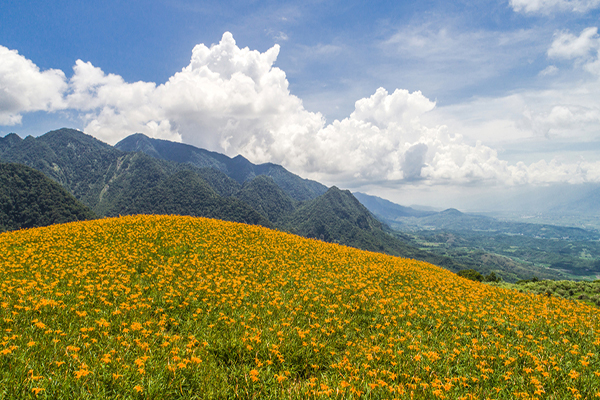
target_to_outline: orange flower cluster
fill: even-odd
[[[19,397],[35,396],[105,398],[145,396],[160,398],[344,398],[501,399],[600,398],[600,323],[597,309],[578,302],[514,292],[467,280],[433,265],[306,239],[260,227],[200,218],[142,215],[58,225],[0,234],[0,388]]]

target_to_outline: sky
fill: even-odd
[[[558,185],[575,189],[600,181],[600,0],[370,1],[272,1],[109,0],[101,2],[62,0],[53,1],[6,1],[0,3],[0,137],[12,132],[36,136],[61,127],[77,128],[111,145],[137,131],[156,138],[178,141],[234,156],[240,153],[254,163],[274,162],[301,176],[342,188],[378,195],[404,205],[415,204],[485,211],[506,196]]]

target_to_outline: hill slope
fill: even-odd
[[[599,395],[600,319],[597,308],[564,299],[520,293],[469,281],[432,265],[303,238],[255,226],[198,218],[166,216],[132,216],[62,225],[0,234],[0,286],[0,322],[5,335],[0,353],[0,386],[14,398],[33,398],[36,393],[48,398],[199,398],[257,398],[276,399],[337,398],[449,398],[507,398],[542,398],[544,392],[557,399],[573,398],[573,392],[587,400]]]
[[[235,197],[247,204],[265,216],[271,221],[275,223],[279,222],[294,211],[297,203],[289,196],[276,184],[272,178],[264,175],[261,175],[251,180],[245,182],[243,186],[238,193],[236,193]]]
[[[53,224],[97,218],[95,214],[87,207],[78,201],[61,186],[38,171],[26,166],[19,164],[0,163],[0,231],[46,226]]]
[[[400,233],[396,233],[392,236],[385,225],[380,222],[347,190],[343,191],[334,186],[323,195],[298,207],[295,212],[282,221],[282,226],[291,232],[305,237],[319,239],[324,241],[343,244],[360,249],[416,259],[433,263],[456,272],[465,267],[448,257],[440,256],[420,249],[407,243],[411,240]]]

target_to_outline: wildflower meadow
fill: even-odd
[[[294,399],[317,398],[356,399],[600,399],[600,324],[597,307],[552,296],[527,294],[470,281],[430,264],[312,240],[261,227],[193,217],[141,215],[64,224],[0,234],[0,398],[79,398]]]

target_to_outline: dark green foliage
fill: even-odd
[[[271,221],[276,223],[291,213],[295,210],[295,202],[280,188],[275,183],[271,177],[261,175],[245,183],[241,189],[236,195],[237,198],[265,216]]]
[[[472,269],[464,269],[466,270],[461,270],[457,272],[457,275],[474,281],[478,281],[480,282],[484,280],[484,277],[478,272]]]
[[[500,282],[501,278],[494,273],[496,272],[492,272],[486,276],[483,275],[477,271],[473,269],[465,269],[457,272],[457,275],[474,281],[485,282]]]
[[[296,175],[291,173],[284,168],[282,166],[270,163],[264,163],[266,164],[255,165],[254,170],[256,175],[263,175],[271,177],[278,186],[293,199],[297,201],[304,201],[313,199],[325,193],[328,189],[327,187],[318,182],[302,178]]]
[[[302,236],[319,239],[329,242],[343,243],[348,245],[373,251],[386,251],[385,242],[393,242],[393,238],[387,236],[383,231],[381,223],[371,216],[369,212],[347,191],[342,191],[333,186],[323,195],[302,205],[285,221],[289,230]]]
[[[389,234],[383,224],[373,217],[369,211],[348,191],[343,191],[333,186],[323,195],[298,207],[296,211],[284,220],[281,225],[291,232],[302,236],[346,245],[362,249],[426,261],[453,270],[461,269],[465,267],[456,263],[450,258],[439,256],[420,250]]]
[[[493,271],[483,278],[485,282],[500,282],[501,280],[501,278]]]
[[[64,128],[59,130],[50,132],[36,138],[30,136],[20,141],[6,137],[0,140],[0,160],[7,162],[14,162],[24,164],[40,171],[63,186],[78,199],[94,210],[99,200],[100,194],[105,185],[110,178],[110,172],[114,172],[127,158],[125,154],[102,142],[79,131]]]
[[[45,226],[60,223],[97,218],[95,214],[87,207],[78,201],[61,186],[38,171],[24,165],[8,163],[0,163],[0,231]]]
[[[153,158],[141,153],[125,153],[76,130],[62,129],[48,133],[37,138],[29,137],[24,140],[13,134],[0,139],[0,160],[22,162],[39,170],[61,184],[99,215],[112,216],[142,213],[160,213],[202,216],[268,226],[273,226],[268,220],[250,207],[237,199],[221,197],[202,177],[209,179],[217,189],[227,196],[238,192],[240,185],[218,171],[197,168],[188,164],[179,164]]]
[[[260,225],[271,227],[272,225],[266,218],[247,205],[237,199],[220,197],[198,173],[192,170],[182,169],[177,171],[177,165],[167,164],[163,161],[152,158],[140,153],[133,155],[126,166],[128,173],[115,177],[105,191],[98,207],[103,214],[110,216],[133,214],[167,214],[200,216]]]
[[[215,169],[209,168],[201,168],[195,171],[211,186],[211,188],[221,196],[226,197],[230,197],[235,195],[239,192],[242,187],[238,182],[229,177],[221,171]]]

